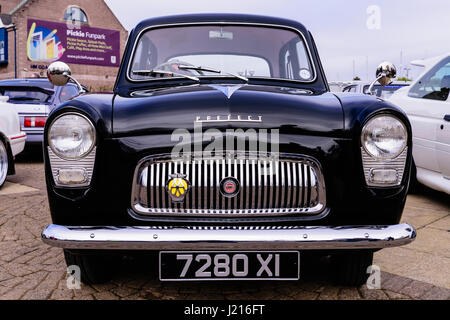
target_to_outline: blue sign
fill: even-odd
[[[4,64],[8,63],[8,34],[5,28],[0,28],[0,64]]]

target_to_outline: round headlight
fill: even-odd
[[[389,115],[380,115],[372,118],[365,124],[362,130],[361,141],[363,147],[368,154],[375,158],[382,159],[394,159],[403,152],[407,144],[407,131],[405,125],[401,121],[394,117]]]
[[[71,114],[64,114],[55,119],[50,126],[48,135],[49,145],[56,155],[64,159],[78,159],[83,157],[91,151],[95,144],[95,129],[91,121],[81,114],[69,113]]]

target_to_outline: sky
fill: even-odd
[[[300,0],[199,0],[104,0],[127,30],[131,30],[139,21],[152,17],[191,13],[242,13],[274,16],[300,21],[313,34],[328,81],[338,81],[351,80],[355,75],[364,80],[374,80],[377,65],[383,61],[390,61],[396,66],[399,76],[408,76],[413,79],[420,75],[422,68],[409,65],[409,61],[428,58],[450,52],[450,0],[318,0],[314,1]]]

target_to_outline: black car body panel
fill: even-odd
[[[257,90],[246,90],[241,94],[235,93],[229,101],[217,90],[207,88],[192,92],[186,87],[158,90],[157,97],[122,97],[109,94],[87,94],[57,108],[51,115],[51,119],[66,111],[77,111],[86,115],[94,122],[98,131],[98,152],[92,184],[89,188],[77,190],[66,190],[55,187],[52,176],[46,174],[51,207],[55,223],[70,225],[86,224],[93,225],[117,224],[122,225],[142,225],[186,222],[204,224],[213,223],[280,223],[308,225],[398,223],[402,213],[410,174],[405,174],[401,187],[387,189],[366,187],[362,171],[359,136],[363,125],[370,117],[380,113],[390,113],[408,123],[405,114],[390,103],[365,95],[334,95],[330,93],[315,95],[284,93],[284,88],[271,89],[262,93]],[[280,129],[280,152],[309,155],[319,160],[323,168],[327,189],[327,204],[330,209],[325,218],[321,216],[309,221],[296,217],[261,219],[203,219],[169,218],[136,219],[130,207],[130,195],[134,170],[139,160],[150,154],[170,153],[174,143],[171,139],[171,133],[179,127],[191,130],[196,116],[233,113],[233,107],[248,102],[264,104],[266,108],[258,109],[263,118],[263,127]],[[49,162],[46,156],[46,170],[50,172]],[[221,129],[233,128],[228,124]],[[247,103],[245,110],[252,110]],[[261,124],[251,124],[250,128]],[[268,103],[272,98],[274,105]],[[113,100],[114,108],[110,105]]]

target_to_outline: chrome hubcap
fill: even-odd
[[[8,169],[8,159],[6,150],[5,146],[1,140],[0,143],[0,184],[1,186],[6,179],[6,177]]]

